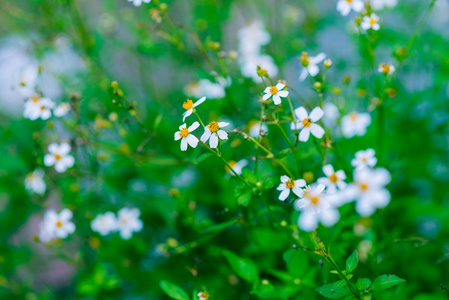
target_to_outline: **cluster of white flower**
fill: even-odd
[[[45,213],[43,221],[39,227],[39,237],[40,241],[46,243],[58,238],[62,239],[66,238],[69,234],[72,234],[75,230],[75,226],[71,220],[73,216],[72,212],[68,209],[63,209],[59,214],[53,210],[49,210]]]
[[[100,235],[105,236],[111,233],[118,231],[122,239],[130,239],[134,232],[140,232],[143,228],[143,222],[139,218],[140,214],[140,210],[137,208],[128,208],[126,207],[119,210],[117,216],[117,218],[113,212],[106,212],[106,213],[97,215],[91,223],[91,227],[93,231],[98,232]]]
[[[134,6],[138,7],[141,6],[142,3],[149,3],[152,1],[150,0],[127,0],[128,2],[132,2]]]
[[[361,14],[362,18],[360,24],[360,28],[364,31],[372,30],[376,31],[380,29],[379,21],[379,17],[374,13],[369,10],[364,10],[366,4],[361,0],[339,0],[337,3],[337,10],[344,16],[349,15],[351,11]],[[397,4],[397,0],[369,0],[369,7],[373,10],[380,10],[386,7],[393,7]]]
[[[57,106],[50,98],[37,96],[31,97],[25,102],[23,116],[31,120],[41,119],[43,120],[47,120],[51,117],[52,113],[57,117],[61,117],[67,114],[70,110],[70,105],[67,103],[61,103]]]

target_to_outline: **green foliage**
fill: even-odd
[[[160,287],[171,299],[180,300],[188,300],[190,299],[186,292],[183,289],[176,285],[172,283],[165,281],[161,281],[160,283]]]

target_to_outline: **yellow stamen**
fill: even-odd
[[[215,121],[211,122],[208,126],[208,129],[213,133],[217,132],[219,130],[219,126],[217,122]]]
[[[358,114],[354,112],[351,112],[353,113],[349,113],[351,114],[349,115],[351,120],[354,121],[356,121]]]
[[[61,159],[63,157],[59,154],[54,154],[54,156],[57,161]]]
[[[308,127],[310,126],[312,122],[311,123],[311,119],[307,118],[301,121],[301,123],[302,123],[304,127]]]
[[[319,197],[315,196],[314,196],[310,198],[310,200],[313,205],[317,205],[319,201]]]
[[[346,0],[346,2],[350,3],[354,0]]]
[[[187,128],[185,127],[181,129],[180,134],[181,138],[184,138],[188,136],[189,134],[189,132]]]
[[[41,111],[45,110],[45,108],[46,107],[42,106],[40,108]]]
[[[189,99],[187,99],[183,104],[183,108],[186,110],[192,109],[193,107],[193,101]]]
[[[368,189],[368,185],[364,183],[360,183],[359,186],[362,191],[364,191]]]
[[[274,95],[278,93],[278,90],[276,86],[271,86],[270,88],[270,92],[273,96]]]
[[[336,183],[338,180],[338,178],[336,174],[334,172],[330,177],[329,175],[329,179],[332,183]]]
[[[291,179],[287,182],[286,183],[286,187],[290,189],[292,189],[295,185],[295,181],[294,183],[293,179]]]
[[[365,157],[363,157],[362,160],[363,162],[367,162],[367,158]]]
[[[370,23],[371,25],[375,25],[377,22],[374,18],[370,18]]]
[[[58,220],[56,223],[56,227],[60,228],[61,226],[62,228],[62,222]]]

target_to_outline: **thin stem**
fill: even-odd
[[[194,113],[197,117],[200,123],[203,127],[204,129],[206,127],[200,117],[196,111],[195,109],[194,112]]]
[[[360,296],[359,292],[353,285],[349,280],[347,277],[341,270],[337,264],[334,260],[330,255],[331,254],[327,253],[325,254],[324,255],[325,259],[331,264],[338,273],[343,280],[346,281],[347,285],[351,292],[357,299],[361,299]]]

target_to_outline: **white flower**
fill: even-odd
[[[189,83],[184,89],[185,94],[186,94],[190,97],[194,97],[198,98],[204,96],[210,99],[219,99],[224,98],[226,94],[225,91],[225,87],[226,79],[218,76],[217,81],[220,79],[221,83],[214,83],[206,79],[202,79],[196,82]]]
[[[55,239],[54,235],[47,230],[43,221],[39,225],[39,240],[44,243],[50,242],[51,240]]]
[[[335,125],[337,120],[340,116],[340,112],[337,106],[331,102],[325,102],[323,105],[324,116],[323,116],[322,120],[325,126],[331,127]]]
[[[149,3],[152,1],[150,0],[128,0],[128,2],[133,2],[133,5],[137,7],[140,6],[141,6],[142,3]]]
[[[246,159],[243,159],[237,162],[233,161],[229,161],[228,163],[231,168],[239,175],[243,174],[242,173],[242,169],[246,166],[247,166],[248,162]],[[235,176],[235,175],[232,171],[228,169],[229,170],[227,170],[230,175]]]
[[[270,33],[265,30],[262,22],[258,20],[250,22],[248,26],[242,28],[237,32],[237,36],[239,40],[239,51],[242,55],[246,56],[251,55],[258,55],[260,52],[260,47],[266,45],[270,42],[271,38]]]
[[[301,58],[300,57],[301,64],[303,67],[302,71],[299,77],[299,81],[304,81],[307,77],[309,74],[311,77],[315,77],[319,72],[319,69],[318,64],[322,62],[326,58],[326,54],[325,53],[321,53],[316,56],[312,57],[307,56],[307,52],[303,52]]]
[[[54,165],[56,171],[60,173],[64,172],[68,168],[72,167],[75,161],[73,156],[69,155],[71,148],[70,144],[64,142],[60,144],[52,143],[48,147],[49,154],[44,155],[44,162],[45,166],[49,167]]]
[[[185,119],[193,113],[195,108],[206,100],[206,97],[203,97],[197,101],[194,104],[192,100],[188,99],[183,103],[183,107],[186,111],[183,114],[183,121],[184,123]]]
[[[325,186],[321,184],[315,184],[305,189],[303,198],[295,201],[294,205],[295,209],[301,211],[301,213],[298,219],[298,225],[302,230],[310,232],[316,228],[319,222],[328,227],[333,226],[338,221],[340,217],[339,213],[334,204],[327,198],[325,193],[323,193]]]
[[[328,177],[323,177],[318,179],[318,183],[325,185],[327,187],[327,191],[332,192],[336,192],[338,187],[339,190],[343,190],[346,186],[346,183],[343,181],[347,178],[343,170],[339,170],[335,172],[333,166],[329,164],[324,166],[323,167],[323,173]]]
[[[286,85],[282,83],[278,83],[276,86],[272,86],[268,87],[264,90],[265,95],[263,96],[263,100],[265,101],[269,99],[271,97],[273,97],[273,101],[275,105],[277,105],[281,104],[281,98],[279,97],[287,97],[289,93],[288,91],[284,91],[282,90],[285,86]]]
[[[122,239],[131,239],[133,232],[140,232],[143,227],[143,222],[139,218],[140,214],[140,210],[136,208],[126,208],[126,207],[119,210],[118,215],[118,219],[117,228],[119,232]]]
[[[382,73],[386,75],[390,75],[394,73],[395,71],[395,67],[392,65],[388,63],[382,63],[379,65],[378,72],[381,73]]]
[[[229,123],[225,122],[218,122],[214,121],[205,127],[205,131],[201,137],[201,141],[205,144],[209,138],[209,144],[211,148],[216,148],[218,145],[219,140],[224,140],[228,139],[228,135],[225,131],[220,129],[229,125]]]
[[[348,199],[356,199],[356,211],[362,216],[369,216],[373,214],[377,208],[383,208],[387,206],[390,201],[391,196],[389,191],[384,187],[390,182],[391,178],[390,174],[386,169],[381,168],[377,169],[364,169],[354,172],[354,182],[347,186],[346,192]]]
[[[73,216],[72,212],[68,209],[63,209],[59,214],[52,210],[50,210],[45,213],[43,222],[40,227],[40,231],[39,235],[41,240],[45,242],[52,240],[56,238],[66,238],[70,234],[72,234],[75,230],[75,225],[71,221]]]
[[[61,117],[66,115],[71,109],[70,105],[69,104],[64,102],[65,103],[61,103],[54,109],[53,114],[57,117]]]
[[[258,76],[257,71],[257,67],[259,66],[263,69],[267,71],[268,75],[271,77],[275,77],[278,73],[278,67],[275,65],[274,60],[271,56],[264,54],[260,55],[247,57],[239,57],[239,61],[241,69],[241,72],[243,76],[248,78],[252,78],[255,83],[261,83],[262,79]]]
[[[391,8],[396,6],[398,1],[396,0],[370,0],[370,5],[373,10],[380,10],[384,8],[385,7]]]
[[[189,144],[193,149],[197,147],[199,141],[197,137],[190,133],[199,127],[199,124],[196,120],[188,129],[185,123],[179,127],[179,131],[176,132],[174,137],[176,141],[180,139],[181,139],[181,149],[182,151],[186,151]]]
[[[363,136],[366,134],[367,128],[371,123],[371,117],[369,113],[361,113],[353,112],[344,116],[342,119],[342,133],[346,138],[350,138],[354,136]]]
[[[291,191],[299,197],[303,196],[304,192],[302,188],[306,186],[306,182],[304,179],[294,180],[285,175],[281,176],[281,182],[282,182],[277,188],[277,190],[281,192],[279,196],[279,200],[283,201],[290,195],[290,191]]]
[[[197,295],[199,299],[200,300],[208,300],[209,298],[209,294],[206,292],[199,292]]]
[[[265,135],[268,134],[268,126],[264,123],[261,124],[261,122],[256,120],[250,122],[249,135],[249,136],[253,138],[257,138],[261,135]]]
[[[351,162],[351,165],[357,169],[355,170],[361,170],[367,168],[371,168],[375,166],[377,162],[377,158],[375,156],[375,151],[371,148],[364,151],[362,150],[356,152],[355,157]]]
[[[34,97],[29,98],[25,104],[24,109],[23,116],[31,120],[35,120],[39,118],[43,120],[48,120],[51,116],[51,108],[52,110],[55,104],[48,98],[39,98],[39,96],[36,96]]]
[[[44,174],[43,170],[42,170],[38,168],[31,173],[28,174],[25,180],[25,187],[29,190],[33,191],[35,193],[39,194],[43,194],[46,190],[46,184],[44,180],[43,181]]]
[[[295,114],[299,121],[296,124],[294,123],[291,124],[291,130],[298,130],[302,129],[299,135],[299,140],[303,142],[308,141],[311,132],[316,138],[322,138],[325,132],[323,128],[317,124],[313,123],[318,121],[322,118],[324,114],[323,110],[319,107],[315,107],[312,111],[309,116],[305,108],[301,106],[295,110]]]
[[[101,235],[104,236],[108,234],[117,230],[117,219],[114,213],[112,212],[105,212],[107,213],[97,215],[93,221],[91,223],[91,227],[93,231],[97,232]]]
[[[379,18],[376,14],[373,13],[369,16],[364,16],[361,24],[361,28],[364,30],[372,29],[376,31],[380,29],[380,25],[378,24]]]
[[[363,10],[364,6],[364,2],[361,0],[339,0],[337,3],[337,10],[344,16],[348,16],[351,11],[352,10],[356,12],[360,12]]]

